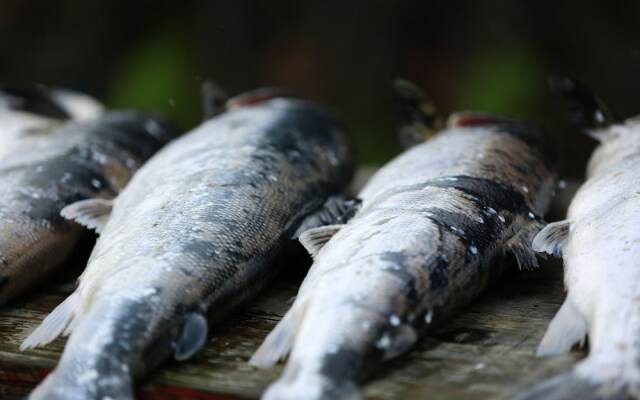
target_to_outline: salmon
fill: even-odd
[[[90,233],[78,225],[61,217],[60,212],[66,206],[84,199],[99,198],[105,201],[116,196],[143,162],[178,133],[159,117],[129,111],[109,112],[102,114],[96,109],[93,114],[84,110],[74,117],[72,112],[58,115],[38,115],[8,107],[4,108],[0,107],[0,135],[3,140],[0,150],[0,304],[4,304],[48,278],[52,272],[62,267],[81,237]],[[8,130],[3,130],[5,120],[2,116],[6,112],[15,124]],[[27,109],[30,102],[36,102],[31,96],[19,104]],[[73,102],[74,95],[65,92],[68,101]],[[60,105],[61,113],[66,109]]]
[[[253,296],[278,273],[278,265],[272,261],[294,237],[300,226],[308,227],[331,221],[348,211],[349,202],[339,194],[348,184],[353,171],[350,142],[342,126],[320,107],[307,101],[266,95],[264,90],[228,100],[226,110],[167,146],[144,166],[111,205],[89,200],[69,206],[62,212],[69,217],[95,223],[101,234],[75,292],[53,311],[23,344],[23,349],[45,344],[60,334],[71,333],[58,366],[32,394],[31,399],[130,399],[134,397],[133,381],[168,358],[185,361],[205,345],[210,323],[215,324]]]
[[[299,399],[318,400],[361,398],[358,385],[384,362],[409,351],[421,335],[428,333],[470,302],[501,274],[503,265],[495,260],[503,253],[514,253],[521,268],[533,268],[538,264],[530,245],[532,237],[543,225],[541,218],[550,201],[554,178],[553,169],[545,155],[540,132],[524,123],[487,114],[464,112],[451,115],[446,126],[431,135],[431,128],[441,126],[440,119],[432,116],[435,111],[418,88],[405,81],[398,81],[395,86],[410,119],[401,131],[402,142],[415,144],[376,172],[358,195],[362,207],[346,223],[315,228],[302,233],[300,239],[314,258],[314,262],[300,289],[293,305],[250,360],[256,367],[269,367],[290,354],[282,376],[266,390],[263,400]]]
[[[550,224],[536,236],[533,244],[535,250],[561,257],[564,264],[564,281],[567,292],[566,299],[551,322],[538,348],[538,356],[550,356],[568,352],[575,345],[583,345],[588,339],[589,355],[569,371],[548,380],[519,397],[523,399],[640,399],[640,344],[637,339],[640,332],[640,270],[637,264],[640,254],[640,191],[640,119],[636,117],[621,122],[586,86],[575,80],[567,77],[550,80],[553,92],[563,100],[571,122],[600,142],[588,162],[586,179],[571,202],[565,219]]]

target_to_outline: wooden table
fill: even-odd
[[[512,270],[491,290],[434,335],[422,339],[412,352],[387,364],[364,388],[365,397],[371,399],[508,399],[515,393],[546,377],[567,368],[584,354],[578,350],[569,355],[540,360],[534,356],[534,351],[548,324],[564,297],[560,267],[557,262],[546,262],[539,271],[520,273]],[[191,360],[180,363],[173,361],[153,373],[139,387],[139,399],[257,399],[267,385],[279,375],[281,367],[265,371],[252,368],[245,362],[287,309],[288,300],[293,297],[304,271],[293,273],[286,270],[276,282],[244,310],[213,331],[205,349]],[[58,339],[46,348],[21,353],[18,349],[19,342],[72,290],[72,284],[53,283],[11,306],[0,309],[0,399],[22,398],[54,367],[65,340]]]

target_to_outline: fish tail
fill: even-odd
[[[432,102],[428,98],[426,94],[417,86],[409,81],[397,77],[393,82],[393,93],[400,107],[401,117],[401,125],[398,133],[400,142],[405,148],[423,142],[444,126],[443,119]]]
[[[287,368],[282,377],[268,388],[262,396],[262,400],[360,400],[362,397],[358,388],[357,384],[347,379],[338,381],[331,379],[320,374],[301,374],[297,371]]]
[[[549,86],[550,90],[554,96],[560,99],[562,107],[570,124],[583,131],[598,140],[602,140],[597,131],[602,130],[618,122],[619,118],[609,109],[601,99],[597,96],[586,86],[579,81],[573,78],[564,76],[555,76],[549,78]]]

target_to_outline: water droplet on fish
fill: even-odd
[[[535,214],[534,214],[531,212],[528,213],[529,218],[534,219],[535,219]]]
[[[92,186],[97,189],[100,189],[102,186],[101,182],[97,179],[92,179],[91,182]]]
[[[482,369],[486,366],[485,363],[478,363],[473,366],[474,371],[475,370],[479,370]]]
[[[470,252],[475,255],[478,254],[478,248],[476,246],[472,245],[469,248]]]
[[[155,137],[161,136],[162,132],[162,128],[158,123],[158,122],[152,119],[150,119],[145,122],[145,130],[150,134]]]
[[[383,336],[377,341],[376,346],[380,349],[387,349],[391,344],[391,340],[388,335],[384,334],[386,335]]]
[[[433,311],[432,310],[428,310],[428,311],[425,315],[425,321],[428,325],[429,324],[432,322],[433,315]]]
[[[484,219],[480,216],[478,216],[477,218],[476,216],[476,221],[482,224],[484,223]]]
[[[396,315],[394,314],[389,317],[389,323],[393,326],[399,326],[401,322],[400,318]]]
[[[269,179],[274,182],[277,182],[278,180],[278,178],[277,177],[273,175],[269,175],[268,178]]]
[[[505,223],[506,221],[504,217],[505,216],[499,215],[498,218],[502,223]]]
[[[493,214],[497,214],[497,212],[494,208],[490,207],[487,208],[489,209],[487,209],[489,213]]]
[[[560,180],[557,185],[559,189],[565,189],[567,186],[567,182],[564,180]]]
[[[526,193],[530,192],[529,191],[529,190],[526,186],[522,186],[522,190]]]

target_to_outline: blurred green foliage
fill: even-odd
[[[202,78],[198,77],[198,63],[195,50],[191,48],[186,37],[176,32],[165,31],[148,36],[125,56],[116,70],[106,98],[107,106],[117,108],[133,108],[162,113],[172,120],[183,130],[191,129],[201,119],[200,87]]]

